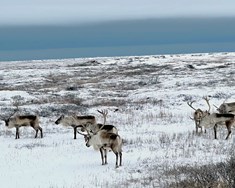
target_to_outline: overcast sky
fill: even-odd
[[[22,25],[61,24],[73,24],[107,21],[129,19],[142,19],[151,18],[174,17],[214,17],[235,16],[235,0],[0,0],[0,25]]]

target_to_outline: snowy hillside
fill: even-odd
[[[0,187],[12,188],[18,187],[31,188],[64,187],[68,188],[83,187],[87,188],[96,187],[165,187],[164,172],[176,166],[197,165],[197,166],[225,161],[234,149],[235,133],[232,128],[232,136],[225,141],[227,131],[224,126],[218,129],[218,140],[214,140],[213,128],[208,129],[206,134],[195,135],[195,124],[191,119],[193,111],[186,103],[195,99],[194,108],[209,109],[202,96],[210,96],[212,111],[217,111],[213,105],[218,106],[224,102],[235,102],[235,53],[213,53],[211,54],[198,54],[130,57],[94,58],[8,62],[0,62],[0,100],[1,120],[9,115],[19,106],[19,114],[39,114],[40,122],[45,137],[34,139],[35,131],[30,127],[20,128],[20,139],[15,140],[15,129],[8,129],[5,125],[4,121],[0,121]],[[96,116],[99,122],[104,121],[96,109],[109,109],[107,124],[113,124],[118,128],[120,136],[124,139],[123,152],[123,166],[115,169],[115,156],[112,152],[108,152],[108,165],[102,166],[99,152],[85,146],[83,137],[79,134],[77,139],[73,140],[73,130],[54,123],[61,114],[69,115],[73,114],[92,115]]]

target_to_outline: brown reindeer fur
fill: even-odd
[[[36,130],[35,138],[37,138],[38,130],[40,130],[41,135],[41,139],[43,136],[42,129],[39,125],[39,120],[38,116],[32,115],[18,115],[13,117],[12,117],[6,120],[5,119],[5,123],[8,128],[12,128],[15,127],[16,129],[16,137],[14,138],[18,139],[20,138],[19,135],[19,128],[23,126],[30,126]]]
[[[63,115],[59,117],[55,122],[55,124],[61,124],[65,126],[69,126],[73,127],[74,131],[74,139],[76,139],[77,129],[80,128],[78,127],[83,128],[83,126],[91,125],[95,125],[96,124],[96,120],[95,116],[87,115],[89,116],[65,116]]]

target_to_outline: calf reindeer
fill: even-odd
[[[67,127],[68,126],[69,126],[73,127],[74,131],[74,139],[76,139],[76,135],[78,127],[79,128],[83,128],[83,126],[92,125],[97,125],[95,116],[87,115],[89,116],[65,116],[63,115],[59,117],[55,122],[56,125],[61,124]]]
[[[15,139],[19,139],[19,128],[23,126],[31,126],[36,131],[35,138],[37,138],[38,130],[40,130],[41,135],[41,139],[43,136],[42,129],[39,125],[39,120],[38,116],[32,115],[19,115],[11,117],[6,120],[3,121],[5,121],[5,125],[9,128],[11,128],[15,127],[16,129],[16,135]]]
[[[106,130],[102,128],[105,127],[106,117],[108,113],[107,111],[97,111],[102,114],[104,118],[104,122],[101,126],[97,131],[93,133],[91,132],[84,126],[84,128],[87,132],[87,134],[84,134],[86,145],[87,147],[94,146],[92,147],[96,150],[99,150],[101,154],[102,164],[103,165],[107,164],[107,150],[112,150],[116,156],[116,168],[117,168],[122,165],[122,141],[121,137],[117,134],[106,131]],[[119,164],[118,162],[119,160]]]
[[[204,116],[200,122],[200,126],[204,126],[205,128],[213,126],[214,128],[214,133],[215,137],[213,138],[217,139],[217,129],[218,125],[225,123],[226,127],[227,127],[228,133],[226,137],[226,141],[228,139],[231,133],[231,127],[235,121],[235,115],[233,114],[226,114],[212,113],[214,114]]]
[[[195,109],[192,105],[195,101],[187,102],[188,105],[194,110],[193,119],[195,123],[196,131],[197,134],[198,132],[199,127],[200,128],[202,133],[202,127],[200,126],[200,122],[203,116],[209,115],[210,113],[210,108],[209,99],[207,97],[203,97],[203,98],[206,102],[209,108],[208,110],[204,111],[202,111],[202,110],[198,108],[199,109]],[[206,133],[206,130],[205,131]]]

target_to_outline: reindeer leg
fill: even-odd
[[[107,149],[104,149],[104,152],[105,164],[109,164],[107,162]]]
[[[198,126],[197,122],[195,122],[196,128],[196,134],[198,134]]]
[[[200,126],[200,121],[198,121],[196,122],[197,126],[197,129],[201,128],[199,129],[201,130],[200,133],[201,135],[203,132],[203,128],[204,127]],[[196,131],[199,132],[198,130]]]
[[[226,141],[229,137],[231,133],[231,124],[233,124],[229,121],[224,122],[226,123],[226,125],[228,132],[226,139]]]
[[[37,128],[40,130],[41,138],[43,138],[43,134],[42,129],[41,127]]]
[[[100,148],[101,157],[102,161],[102,165],[104,165],[104,159],[103,152],[103,148]]]
[[[199,134],[199,127],[200,129],[200,134],[202,134],[203,133],[202,126],[200,126],[200,121],[197,120],[195,123],[196,125],[196,134]]]
[[[35,129],[36,132],[35,137],[36,139],[38,134],[38,129]]]
[[[201,132],[203,135],[203,128],[204,127],[200,126]]]
[[[19,127],[16,127],[16,134],[15,139],[19,139],[18,138]]]
[[[77,127],[75,125],[74,130],[74,139],[76,139],[76,137]]]
[[[16,132],[15,139],[17,139],[17,126],[16,128]]]
[[[119,152],[120,162],[119,166],[122,166],[122,152]]]
[[[215,124],[214,127],[214,133],[215,137],[213,138],[217,139],[217,124]]]
[[[19,136],[19,127],[16,127],[16,139],[17,139],[21,138]]]
[[[118,152],[115,152],[116,158],[116,168],[118,168],[118,156],[119,158]]]

